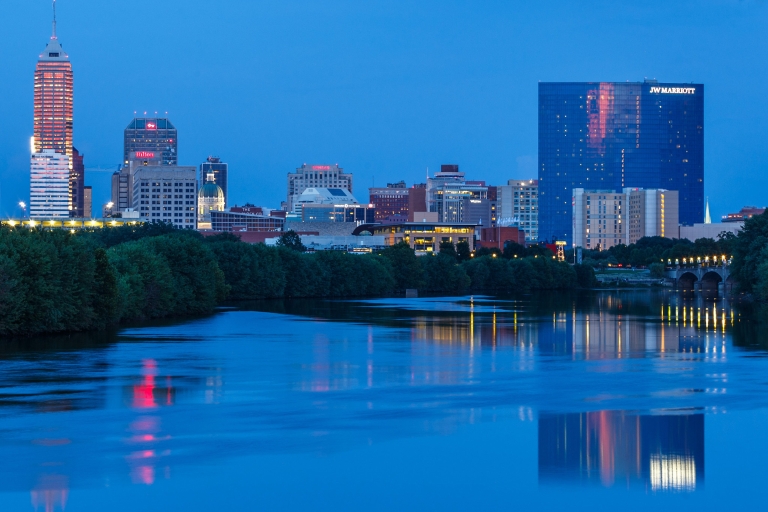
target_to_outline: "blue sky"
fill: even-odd
[[[367,186],[405,179],[410,185],[445,163],[459,163],[469,177],[500,184],[509,179],[535,177],[537,156],[537,81],[639,81],[646,77],[672,82],[705,83],[705,184],[714,217],[747,205],[768,205],[768,94],[763,90],[768,82],[768,2],[761,0],[600,1],[486,1],[234,0],[205,1],[191,0],[58,0],[59,38],[73,63],[75,74],[75,146],[86,155],[86,167],[115,167],[122,159],[122,131],[136,112],[166,112],[179,130],[180,165],[197,165],[212,153],[230,164],[230,201],[277,207],[285,197],[286,173],[305,163],[337,163],[355,175],[355,196],[366,201]],[[0,82],[0,216],[18,214],[15,203],[28,197],[29,141],[32,131],[32,87],[35,62],[50,36],[51,9],[49,0],[1,0],[0,7],[3,78]],[[94,186],[94,207],[109,201],[109,172],[90,172],[85,180]]]

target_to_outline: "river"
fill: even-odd
[[[530,296],[267,302],[223,309],[209,317],[192,321],[135,326],[112,333],[1,342],[0,369],[0,510],[125,510],[432,510],[601,509],[644,510],[650,507],[757,508],[768,469],[768,354],[754,337],[758,331],[748,313],[722,299],[680,296],[670,291],[617,291],[575,295],[554,293]]]

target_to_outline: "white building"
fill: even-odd
[[[287,176],[287,211],[293,211],[296,199],[308,189],[315,188],[344,189],[352,193],[353,189],[353,176],[344,172],[337,164],[331,165],[311,165],[305,164],[301,167],[297,168],[295,173],[289,173]]]
[[[736,235],[744,228],[744,222],[742,222],[710,223],[695,224],[691,226],[679,225],[679,238],[688,240],[694,242],[699,239],[706,238],[717,240],[722,235],[728,233]]]
[[[30,218],[50,218],[69,217],[69,190],[70,160],[67,155],[57,153],[53,150],[43,150],[42,152],[33,154],[31,158],[30,191]]]
[[[313,188],[306,188],[303,193],[297,196],[293,200],[293,206],[291,212],[294,218],[301,218],[302,214],[303,206],[308,204],[317,205],[357,205],[359,203],[349,190],[342,188]]]
[[[132,187],[132,194],[131,207],[139,211],[141,219],[148,222],[168,222],[179,228],[190,229],[197,229],[197,213],[196,209],[197,191],[196,167],[168,166],[141,166],[132,169],[131,179]]]
[[[538,204],[538,180],[509,180],[507,185],[497,187],[497,203],[499,224],[515,226],[525,232],[526,242],[538,242],[539,211]]]
[[[679,212],[678,192],[660,189],[625,188],[621,193],[610,190],[595,190],[573,189],[573,246],[594,250],[606,250],[618,244],[632,245],[644,237],[678,238]]]

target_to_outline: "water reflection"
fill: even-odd
[[[542,414],[539,419],[538,432],[539,481],[545,484],[559,484],[565,482],[598,483],[604,486],[642,487],[654,491],[692,491],[700,487],[704,480],[704,414],[676,415],[642,415],[621,411],[599,411],[573,414]]]
[[[531,297],[470,297],[406,300],[267,302],[200,321],[132,329],[100,339],[74,337],[3,345],[0,359],[0,456],[20,463],[0,468],[0,490],[23,490],[35,509],[63,509],[76,489],[109,485],[161,486],[191,466],[217,463],[244,455],[279,457],[352,451],[394,440],[457,434],[464,426],[516,419],[529,424],[538,417],[538,464],[524,469],[543,483],[588,482],[610,487],[635,487],[657,491],[689,491],[701,488],[704,477],[704,415],[656,415],[629,411],[683,410],[712,412],[731,408],[765,406],[762,353],[749,352],[750,364],[733,347],[732,336],[753,344],[758,333],[740,308],[725,301],[644,291],[582,295],[551,294]],[[579,412],[592,407],[614,411]],[[535,447],[533,424],[529,446]]]

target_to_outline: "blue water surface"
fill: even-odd
[[[0,363],[0,510],[444,510],[537,508],[575,510],[616,507],[625,510],[695,506],[703,510],[738,507],[761,508],[768,465],[768,360],[761,344],[760,329],[749,314],[723,300],[681,297],[670,292],[626,291],[574,296],[554,294],[513,298],[475,297],[333,301],[264,302],[228,308],[201,320],[131,327],[114,333],[3,342]]]

